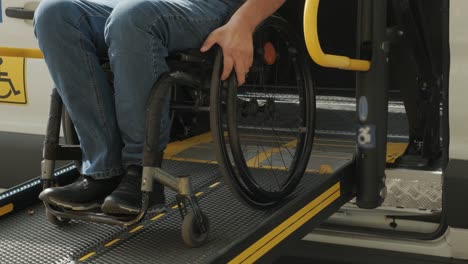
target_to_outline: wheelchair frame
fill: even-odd
[[[214,55],[212,51],[202,55],[199,51],[189,51],[176,54],[176,58],[170,56],[167,61],[172,71],[162,75],[154,85],[147,103],[145,130],[145,139],[143,152],[142,199],[142,207],[136,216],[116,216],[86,211],[75,211],[64,209],[58,209],[45,202],[49,221],[57,225],[61,225],[72,219],[124,226],[134,225],[143,219],[149,206],[149,192],[153,191],[153,181],[155,180],[177,192],[176,200],[183,221],[182,228],[182,236],[186,244],[195,247],[200,245],[206,240],[209,227],[208,218],[204,215],[192,190],[189,176],[175,176],[161,169],[162,155],[159,149],[159,140],[161,125],[160,121],[170,88],[174,86],[187,86],[195,89],[197,95],[193,104],[179,103],[171,103],[170,110],[201,112],[210,112],[210,126],[215,128],[221,125],[218,101],[223,94],[218,91],[219,85],[237,90],[235,74],[231,74],[228,80],[221,83],[219,77],[222,64],[222,52],[219,47]],[[302,166],[296,164],[298,169],[286,168],[288,175],[288,180],[273,200],[257,202],[251,198],[246,198],[244,194],[237,194],[248,204],[255,207],[269,207],[275,205],[280,199],[294,190],[305,170],[312,146],[314,131],[314,109],[315,105],[313,88],[305,57],[296,56],[305,51],[296,37],[286,33],[288,26],[286,21],[276,17],[272,17],[264,22],[267,34],[271,34],[269,28],[275,32],[281,32],[279,38],[292,37],[291,41],[297,45],[290,47],[287,40],[284,48],[294,57],[290,58],[296,63],[296,59],[301,60],[299,72],[295,72],[296,88],[306,90],[304,97],[300,99],[299,105],[306,117],[301,123],[298,132],[304,140],[296,143],[303,145],[307,143],[307,147],[299,152]],[[44,159],[42,163],[42,178],[44,182],[44,189],[54,186],[54,176],[55,160],[81,160],[81,151],[79,146],[59,145],[59,139],[61,122],[63,110],[63,103],[56,89],[53,89],[46,138],[44,144]],[[219,147],[222,141],[223,133],[215,129],[214,140],[217,144],[217,158],[225,174],[232,178],[246,176],[232,175],[232,164],[227,164],[224,155],[228,155],[225,146]],[[207,71],[208,68],[211,73],[211,81],[199,78],[197,71]],[[244,157],[235,161],[235,166],[245,165]],[[229,186],[234,188],[234,192],[244,192],[237,186]],[[203,94],[211,95],[210,101],[205,100]],[[259,53],[261,59],[265,59],[263,51]],[[65,124],[70,126],[71,122],[65,118]],[[244,184],[237,181],[229,185]],[[231,90],[229,96],[237,96]],[[263,187],[258,187],[257,192],[261,192]],[[197,63],[200,67],[193,67],[193,63]],[[260,42],[263,46],[263,36]],[[296,80],[301,77],[301,82]],[[302,126],[308,126],[305,130]]]

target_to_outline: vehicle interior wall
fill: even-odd
[[[358,0],[351,0],[347,1],[339,0],[329,0],[325,1],[321,1],[319,7],[318,28],[321,45],[325,53],[356,57],[356,31]],[[434,70],[438,73],[442,73],[442,17],[439,12],[445,12],[442,8],[443,1],[439,0],[430,0],[426,1],[418,0],[403,1],[408,3],[412,10],[412,14],[418,23],[418,29],[422,35],[417,36],[426,44],[426,47],[411,46],[407,44],[405,48],[410,50],[421,49],[434,60]],[[329,69],[321,67],[312,62],[314,80],[319,94],[335,94],[353,97],[355,88],[355,72],[333,69]],[[280,10],[280,14],[293,24],[298,30],[298,32],[302,32],[302,21],[304,4],[304,0],[297,1],[287,1],[284,7]],[[388,3],[388,16],[389,26],[397,27],[401,27],[396,21],[396,15],[393,7],[395,0],[390,0]],[[398,86],[394,85],[390,87],[390,99],[401,99]],[[401,78],[397,75],[393,74],[392,79]]]

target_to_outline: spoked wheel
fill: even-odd
[[[222,52],[218,51],[214,65],[211,87],[211,126],[214,140],[217,147],[217,158],[228,184],[242,199],[255,206],[267,207],[275,204],[294,190],[306,170],[313,144],[315,112],[315,99],[310,70],[302,40],[294,32],[286,21],[277,17],[271,17],[258,27],[254,35],[254,63],[243,86],[237,87],[234,75],[226,82],[221,82],[219,77],[222,70]]]

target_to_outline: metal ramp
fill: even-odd
[[[33,205],[26,206],[31,200],[35,200],[40,189],[40,179],[35,179],[5,193],[0,208],[11,208],[12,212],[4,216],[0,222],[0,263],[227,263],[248,263],[273,259],[282,245],[290,239],[300,238],[334,212],[353,196],[353,142],[334,138],[317,138],[316,143],[320,149],[312,153],[313,157],[300,185],[290,198],[276,207],[268,210],[259,210],[251,208],[235,198],[223,181],[213,158],[212,142],[208,140],[193,143],[187,142],[180,148],[170,147],[168,158],[163,164],[166,170],[176,175],[190,173],[193,184],[203,210],[208,215],[211,224],[208,243],[200,248],[188,248],[183,242],[180,236],[181,219],[175,203],[175,194],[167,189],[168,209],[164,214],[150,214],[138,225],[126,228],[84,222],[72,221],[71,225],[60,228],[54,226],[47,222],[42,204],[36,201]],[[61,180],[73,178],[78,174],[72,165],[57,171],[57,178]],[[265,168],[257,173],[269,173]]]

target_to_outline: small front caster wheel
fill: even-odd
[[[205,214],[201,212],[202,217],[204,222],[206,226],[206,232],[202,232],[197,222],[196,216],[195,216],[194,212],[188,212],[186,216],[184,217],[182,225],[182,236],[183,240],[188,246],[193,247],[198,247],[205,243],[208,237],[209,226],[209,222],[208,218]]]
[[[69,224],[70,223],[70,219],[66,218],[61,218],[57,217],[51,213],[47,210],[46,211],[46,215],[49,222],[59,227],[65,226]]]

